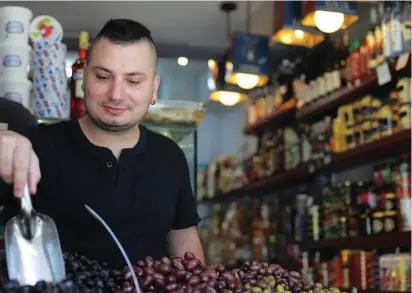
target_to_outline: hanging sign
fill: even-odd
[[[234,33],[232,40],[232,46],[229,58],[233,65],[233,73],[245,73],[268,77],[269,67],[268,59],[269,55],[269,37],[262,35],[256,35],[244,33]]]

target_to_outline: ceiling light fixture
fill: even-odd
[[[314,21],[316,25],[317,28],[321,31],[325,33],[333,33],[337,31],[341,28],[344,23],[344,19],[345,17],[343,13],[328,11],[317,10],[314,14]]]
[[[188,63],[188,59],[185,57],[180,57],[177,59],[177,63],[181,66],[186,66]]]

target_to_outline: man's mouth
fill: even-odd
[[[123,107],[109,106],[103,106],[103,107],[105,110],[107,112],[114,115],[117,115],[121,114],[127,110],[128,109]]]

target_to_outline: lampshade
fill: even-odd
[[[268,67],[269,45],[269,40],[268,36],[237,32],[233,34],[228,51],[228,57],[225,66],[226,74],[225,83],[236,85],[243,89],[248,90],[265,85],[268,81]]]
[[[272,38],[272,42],[281,43],[288,45],[298,46],[302,46],[310,48],[316,45],[324,40],[324,35],[315,29],[313,28],[300,25],[299,21],[301,17],[300,8],[300,3],[297,1],[274,1],[276,17],[275,15],[275,32]]]
[[[209,60],[208,62],[209,72],[211,76],[214,83],[213,89],[208,98],[213,101],[218,102],[226,106],[233,106],[246,100],[248,96],[245,91],[236,85],[226,83],[227,75],[226,69],[227,59],[227,53],[219,61],[215,60]]]
[[[302,12],[302,17],[301,24],[305,26],[317,27],[320,30],[326,33],[333,33],[340,29],[345,29],[357,21],[359,17],[356,12],[356,3],[353,1],[301,1],[300,5]]]

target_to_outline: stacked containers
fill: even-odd
[[[49,16],[40,16],[33,19],[30,29],[30,36],[33,42],[32,62],[33,68],[33,102],[36,117],[50,119],[67,119],[69,114],[66,110],[70,102],[67,90],[67,77],[65,69],[65,62],[67,50],[65,44],[61,42],[62,36],[62,30],[60,25],[57,20]],[[45,35],[43,28],[48,31]]]
[[[31,48],[28,43],[29,24],[32,17],[32,13],[28,8],[13,6],[0,7],[0,93],[0,97],[18,102],[30,110],[30,99],[31,83],[27,78],[30,61],[30,56]]]

